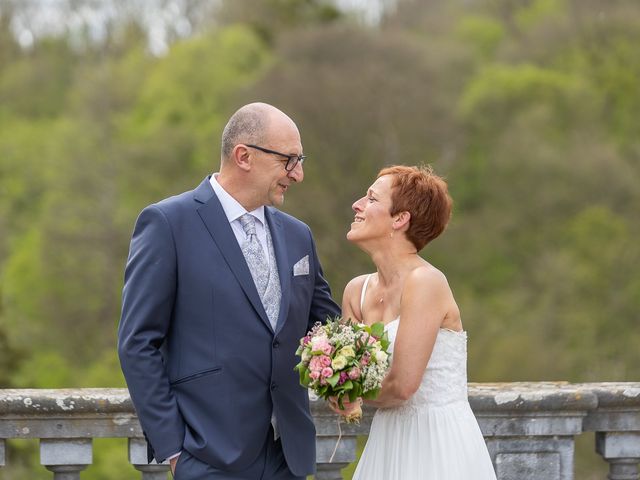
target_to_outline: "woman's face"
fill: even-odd
[[[365,196],[357,200],[352,206],[355,215],[350,230],[347,234],[347,239],[355,243],[359,243],[363,241],[378,238],[388,237],[392,231],[392,226],[393,220],[390,214],[392,203],[391,196],[393,179],[389,174],[378,178],[369,188]]]

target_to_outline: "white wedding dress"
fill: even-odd
[[[466,356],[467,333],[440,329],[430,358],[419,388],[412,398],[399,407],[378,409],[373,419],[367,443],[353,476],[353,480],[495,480],[496,476],[482,434],[467,399]],[[389,348],[392,352],[400,321],[398,317],[384,327],[391,343]],[[361,307],[363,301],[369,278],[365,281],[361,297]]]

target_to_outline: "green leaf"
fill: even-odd
[[[363,399],[374,399],[378,396],[380,389],[378,388],[370,390],[366,392],[365,392],[361,395]]]
[[[327,378],[327,383],[332,386],[330,387],[335,387],[339,381],[340,375],[339,373],[334,373],[331,377]]]
[[[309,384],[310,384],[311,380],[308,369],[303,369],[305,370],[301,371],[301,381],[306,388]]]
[[[378,338],[382,337],[384,333],[384,324],[380,322],[379,322],[372,324],[370,328],[371,330],[371,334]]]
[[[348,394],[350,402],[354,402],[358,397],[357,392],[356,394],[356,389],[352,389],[352,390],[348,392]]]

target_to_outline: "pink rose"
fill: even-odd
[[[360,361],[360,364],[363,366],[369,365],[368,364],[370,360],[370,356],[369,352],[365,352],[363,355],[363,356]]]
[[[359,368],[358,367],[354,367],[349,371],[348,376],[351,380],[355,380],[359,378],[361,373]]]
[[[328,343],[321,347],[322,352],[326,355],[330,355],[333,351],[333,347]]]
[[[312,371],[321,371],[326,365],[323,364],[321,357],[315,356],[313,357],[312,357],[310,361],[309,366]]]
[[[333,374],[333,370],[329,367],[324,367],[321,373],[322,377],[327,378],[331,377]]]
[[[331,346],[326,337],[319,337],[319,338],[313,340],[313,346],[314,350],[319,351],[324,351],[331,348]]]
[[[312,380],[318,380],[316,379],[320,378],[320,372],[318,371],[311,371],[309,375]]]
[[[319,357],[320,359],[320,363],[322,366],[323,367],[327,367],[331,366],[331,361],[330,357],[323,355]]]

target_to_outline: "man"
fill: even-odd
[[[220,172],[207,178],[195,189],[145,208],[137,219],[125,273],[122,316],[119,328],[119,356],[129,390],[150,448],[150,456],[161,462],[169,458],[176,479],[302,479],[315,470],[315,430],[309,410],[307,393],[299,384],[298,374],[294,370],[298,341],[314,323],[340,313],[323,276],[310,230],[304,223],[273,208],[282,205],[288,186],[303,181],[303,158],[299,132],[294,122],[280,110],[261,102],[243,106],[231,117],[223,132]]]

